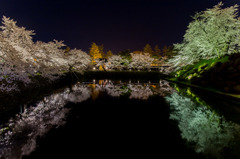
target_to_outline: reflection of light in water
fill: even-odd
[[[75,103],[79,103],[86,100],[90,97],[91,93],[90,89],[86,85],[82,85],[78,84],[79,85],[74,85],[72,88],[73,92],[71,92],[67,94],[66,95],[65,99],[71,102]]]
[[[145,100],[155,93],[152,92],[161,92],[162,88],[158,86],[153,87],[148,84],[144,86],[138,83],[136,84],[130,82],[125,83],[123,82],[115,84],[110,80],[100,81],[92,80],[93,84],[85,83],[87,84],[82,84],[78,83],[71,88],[66,89],[59,93],[52,94],[51,96],[45,97],[43,101],[38,102],[36,106],[26,107],[22,109],[22,113],[17,115],[7,123],[3,125],[0,125],[0,158],[11,159],[20,159],[23,155],[27,155],[31,153],[36,147],[36,140],[38,136],[42,136],[48,132],[51,128],[60,126],[66,123],[65,122],[64,119],[70,108],[63,107],[69,102],[78,103],[88,99],[92,94],[92,98],[97,98],[98,94],[102,91],[106,93],[111,96],[116,97],[127,94],[132,99],[138,99]],[[171,88],[169,85],[169,91]],[[154,85],[153,83],[150,84]]]
[[[99,80],[99,85],[102,85],[104,82],[104,80]]]
[[[157,94],[161,96],[165,96],[169,94],[170,93],[174,92],[173,88],[169,85],[169,82],[164,80],[160,80],[159,83],[159,87],[154,88],[153,86],[154,89],[153,90],[154,94]]]
[[[131,91],[131,94],[129,98],[132,99],[136,99],[147,100],[149,97],[150,96],[154,95],[153,94],[153,93],[149,86],[147,85],[148,86],[137,85],[129,84],[128,87]]]
[[[36,147],[36,140],[38,136],[42,136],[48,132],[52,127],[57,127],[65,123],[64,119],[69,110],[63,106],[70,101],[76,103],[82,102],[90,97],[90,90],[88,87],[78,84],[73,86],[71,93],[69,89],[66,89],[63,91],[44,98],[44,100],[40,101],[37,105],[33,107],[25,108],[22,114],[17,114],[15,118],[10,120],[7,124],[1,125],[0,134],[0,158],[11,159],[20,159],[23,155],[27,155],[31,153]]]
[[[107,93],[109,95],[113,97],[118,97],[128,92],[128,88],[123,88],[123,86],[121,85],[115,85],[112,83],[107,83],[105,86],[105,90]]]
[[[118,97],[127,93],[130,93],[129,99],[135,99],[146,100],[151,96],[155,94],[157,94],[161,96],[165,96],[167,94],[172,92],[173,90],[172,88],[167,81],[163,80],[161,80],[161,82],[158,87],[149,81],[148,83],[142,85],[138,80],[136,84],[135,84],[131,82],[131,80],[127,83],[125,83],[121,81],[118,82],[120,83],[115,84],[109,80],[104,82],[104,85],[97,85],[99,84],[94,85],[94,88],[92,85],[93,90],[92,94],[92,98],[95,100],[98,96],[100,91],[104,91],[109,95],[114,97]]]
[[[205,154],[213,156],[213,157],[222,158],[221,154],[224,149],[229,147],[233,142],[233,138],[235,141],[240,139],[240,135],[239,134],[240,126],[236,124],[231,122],[227,122],[224,118],[211,111],[207,107],[202,105],[198,106],[189,98],[183,97],[176,93],[173,93],[172,95],[166,98],[170,105],[173,111],[170,115],[170,119],[177,120],[179,128],[181,132],[181,136],[189,142],[195,144],[194,147],[196,152]]]

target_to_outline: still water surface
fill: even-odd
[[[9,117],[8,122],[1,122],[0,129],[0,158],[4,159],[63,158],[96,159],[101,158],[117,159],[128,158],[135,159],[142,158],[149,159],[172,158],[178,157],[188,159],[205,159],[209,158],[214,159],[236,159],[240,158],[240,104],[229,101],[203,93],[196,92],[189,88],[176,85],[163,80],[155,81],[128,81],[95,80],[88,82],[79,82],[72,86],[61,89],[39,101],[19,107],[19,113]]]

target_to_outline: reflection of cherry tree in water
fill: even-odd
[[[122,84],[113,84],[110,80],[105,86],[105,90],[107,93],[109,95],[113,97],[118,97],[128,92],[130,90]]]
[[[168,84],[170,83],[164,80],[160,80],[159,82],[159,86],[158,84],[154,84],[148,83],[143,85],[141,84],[129,84],[128,87],[131,91],[130,99],[135,99],[146,100],[151,96],[155,95],[164,96],[168,94],[173,92],[173,88]]]
[[[75,85],[72,88],[72,92],[70,92],[67,94],[65,94],[65,99],[71,102],[75,103],[79,103],[86,100],[90,97],[91,93],[91,91],[89,87],[85,85],[79,84],[79,83]]]
[[[125,84],[120,82],[120,84],[114,84],[110,81],[107,81],[107,82],[99,84],[96,84],[95,90],[93,91],[104,91],[109,95],[113,97],[118,97],[126,93],[131,92],[130,99],[140,99],[144,100],[148,99],[149,96],[153,95],[153,94],[149,86],[150,85],[145,86],[138,84]]]
[[[128,87],[131,91],[131,94],[129,98],[131,99],[135,99],[146,100],[151,96],[153,95],[153,93],[148,84],[144,86],[145,85],[135,84],[129,84]]]
[[[153,86],[153,87],[152,89],[154,94],[157,94],[161,96],[165,96],[171,93],[173,93],[174,89],[170,86],[168,81],[164,80],[160,80],[159,83],[159,87]]]
[[[100,80],[98,84],[97,85],[94,80],[94,83],[91,85],[92,89],[92,98],[95,99],[98,97],[100,91],[101,92],[105,92],[110,96],[115,97],[119,97],[124,94],[128,92],[130,90],[122,83],[118,84],[114,83],[110,80]]]
[[[64,118],[69,111],[69,109],[63,107],[69,102],[79,103],[90,98],[90,91],[89,87],[82,85],[78,84],[73,86],[71,93],[70,89],[66,89],[62,92],[54,94],[50,96],[46,97],[35,106],[30,106],[32,107],[25,108],[22,114],[18,114],[15,118],[10,120],[7,124],[1,125],[0,134],[0,158],[11,159],[20,159],[24,155],[29,155],[36,147],[36,140],[38,136],[44,136],[51,128],[60,126],[65,124]]]
[[[113,97],[120,97],[120,96],[125,94],[130,93],[129,99],[133,99],[146,100],[151,96],[155,94],[156,95],[164,96],[167,94],[171,93],[173,90],[173,88],[168,84],[170,83],[164,80],[160,80],[159,85],[147,83],[141,83],[143,84],[137,83],[131,83],[129,80],[129,83],[119,82],[121,83],[113,83],[113,82],[109,80],[105,80],[105,81],[100,80],[98,84],[95,84],[95,82],[92,86],[93,90],[92,97],[96,97],[94,99],[98,97],[99,92],[105,92],[109,95]]]
[[[232,141],[240,140],[240,133],[236,133],[240,131],[240,126],[234,123],[226,121],[225,119],[209,109],[205,106],[202,105],[198,106],[189,98],[183,97],[176,93],[174,93],[170,96],[166,97],[166,99],[169,103],[173,111],[170,115],[170,119],[177,120],[179,128],[180,129],[182,138],[186,139],[190,143],[194,143],[194,145],[196,152],[205,154],[210,155],[217,158],[224,158],[222,152],[222,151],[230,146],[230,144],[234,144]]]
[[[109,80],[99,81],[96,85],[95,81],[93,84],[82,84],[78,83],[70,88],[72,89],[67,88],[60,92],[44,98],[43,100],[39,102],[34,106],[29,107],[25,106],[22,113],[17,115],[6,123],[7,124],[0,125],[0,158],[13,159],[20,159],[22,156],[30,154],[36,147],[36,141],[37,137],[41,137],[45,135],[51,128],[57,127],[65,124],[64,118],[65,118],[70,109],[64,107],[67,103],[71,102],[75,103],[79,103],[90,98],[93,94],[97,92],[97,97],[100,92],[105,92],[109,95],[113,97],[117,97],[128,94],[130,99],[136,99],[145,100],[157,92],[161,92],[162,87],[153,88],[153,85],[147,84],[132,83],[128,83],[120,82],[116,83]],[[161,85],[167,88],[165,91],[168,90],[166,84]]]

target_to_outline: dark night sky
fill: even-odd
[[[4,15],[17,21],[19,26],[23,26],[30,30],[34,30],[36,34],[34,37],[34,41],[38,40],[46,42],[50,41],[54,39],[59,40],[63,40],[65,44],[73,48],[81,49],[84,51],[88,52],[92,42],[104,45],[104,51],[111,50],[115,53],[126,49],[135,50],[142,50],[145,44],[149,43],[153,48],[157,43],[161,48],[164,45],[171,45],[182,41],[186,28],[195,12],[206,10],[206,8],[211,8],[219,2],[219,0],[167,0],[163,1],[159,0],[74,0],[0,0],[0,17]],[[226,7],[236,4],[240,4],[240,0],[222,0]]]

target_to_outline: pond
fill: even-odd
[[[220,159],[224,158],[233,159],[240,158],[240,104],[226,99],[172,83],[165,80],[151,81],[130,81],[93,80],[78,82],[70,87],[66,87],[57,90],[52,94],[43,98],[41,100],[18,106],[19,112],[2,121],[0,127],[0,158],[4,159],[57,158],[81,158],[85,159],[102,158],[120,159],[125,158],[142,158],[151,159],[170,158],[178,157],[188,159],[207,159],[205,158]]]

